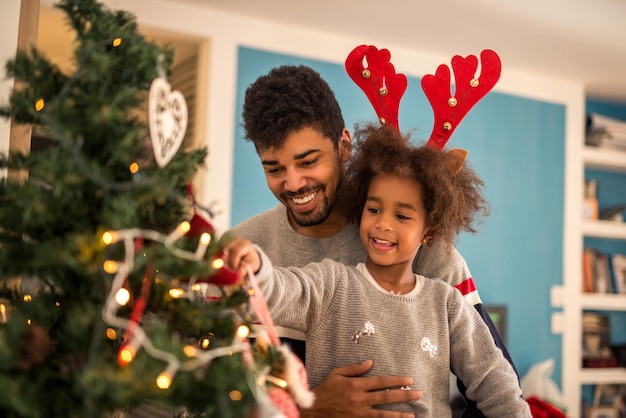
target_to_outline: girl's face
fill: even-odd
[[[427,231],[425,223],[426,214],[422,196],[422,186],[415,180],[409,179],[392,174],[379,174],[372,179],[363,211],[360,226],[360,235],[361,241],[368,254],[368,265],[372,263],[379,266],[408,265],[409,269]]]

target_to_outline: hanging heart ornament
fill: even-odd
[[[174,156],[182,144],[186,130],[188,119],[188,112],[186,102],[183,95],[180,91],[172,91],[170,85],[167,80],[162,77],[156,77],[152,83],[150,88],[148,100],[148,119],[150,136],[156,161],[161,168],[167,165]]]

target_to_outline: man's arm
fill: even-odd
[[[515,371],[519,378],[519,374],[505,345],[482,302],[468,267],[464,259],[456,249],[447,250],[441,243],[421,247],[413,264],[413,271],[429,278],[440,278],[459,290],[466,300],[473,305],[489,328],[496,344]],[[466,407],[463,412],[462,418],[484,418],[482,412],[477,408],[476,403],[466,398],[466,386],[457,378],[457,386],[466,403]]]
[[[421,399],[421,392],[417,390],[401,390],[401,386],[410,386],[413,382],[412,378],[404,376],[384,376],[360,377],[372,367],[372,361],[367,359],[364,363],[335,368],[318,387],[312,390],[315,394],[315,401],[311,408],[301,410],[301,418],[355,417],[376,418],[413,418],[414,414],[410,413],[376,410],[371,406],[399,402],[405,402]]]

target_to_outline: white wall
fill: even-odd
[[[241,110],[235,110],[237,62],[237,50],[239,46],[247,46],[287,54],[333,62],[342,63],[348,52],[357,45],[365,43],[387,48],[392,51],[393,62],[398,72],[419,76],[433,72],[440,63],[449,63],[451,55],[456,53],[464,55],[475,54],[480,51],[443,51],[441,56],[421,52],[419,41],[415,42],[415,49],[409,49],[389,44],[382,45],[375,39],[353,38],[326,32],[318,32],[223,12],[203,7],[162,0],[103,0],[104,4],[114,9],[124,8],[137,16],[139,24],[162,29],[206,40],[209,46],[208,71],[208,80],[205,93],[208,100],[204,113],[206,124],[206,136],[205,143],[209,149],[206,175],[196,181],[197,197],[205,204],[215,201],[222,213],[213,221],[220,232],[230,227],[231,180],[235,113]],[[583,144],[584,108],[584,86],[580,83],[546,77],[539,74],[518,71],[506,65],[506,56],[501,56],[503,63],[502,76],[494,90],[530,98],[565,104],[567,121],[566,132],[568,143]],[[18,9],[19,0],[2,0],[2,17],[5,21],[4,9]],[[51,7],[53,0],[41,0],[42,7]],[[0,47],[0,54],[7,47],[5,42]],[[4,137],[0,130],[0,147]],[[7,25],[2,25],[2,31],[7,31]],[[10,20],[15,27],[17,18]]]
[[[5,63],[15,55],[17,44],[17,37],[19,22],[20,0],[3,0],[0,6],[0,39],[3,39],[0,43],[0,103],[6,104],[13,86],[13,79],[6,79]],[[10,122],[4,118],[0,118],[0,153],[7,153],[9,149],[10,129]],[[5,173],[0,173],[0,177],[4,177]]]
[[[209,148],[208,171],[197,192],[200,199],[206,203],[215,200],[224,212],[214,221],[219,231],[230,226],[231,179],[235,110],[235,102],[237,63],[237,48],[242,45],[276,52],[341,63],[349,52],[357,45],[366,43],[390,49],[397,71],[418,76],[433,72],[440,63],[448,63],[451,57],[446,50],[444,55],[437,56],[420,52],[418,42],[414,51],[388,44],[382,45],[375,39],[352,38],[325,32],[317,32],[221,12],[202,7],[159,0],[104,0],[112,8],[123,8],[137,15],[139,23],[201,38],[206,38],[210,41],[209,78],[207,89],[208,105],[205,116],[207,121],[207,134],[206,143]],[[567,105],[567,142],[582,143],[584,107],[584,88],[582,84],[544,77],[540,74],[522,73],[506,66],[506,56],[502,56],[503,72],[495,90],[503,92]],[[474,54],[480,51],[454,51],[460,54]]]

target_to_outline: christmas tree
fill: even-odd
[[[0,155],[0,168],[28,174],[0,180],[0,416],[15,417],[108,417],[149,402],[190,417],[242,417],[271,411],[256,406],[267,401],[266,382],[282,372],[288,358],[276,344],[251,345],[246,336],[251,326],[248,309],[255,292],[238,283],[234,273],[222,266],[224,238],[217,237],[209,221],[211,212],[195,203],[190,185],[208,150],[180,147],[186,124],[186,106],[181,94],[170,91],[167,80],[173,52],[145,40],[138,32],[134,16],[124,11],[110,11],[94,0],[62,0],[58,5],[76,35],[73,73],[65,74],[36,49],[20,52],[6,66],[8,76],[15,78],[17,87],[0,113],[18,123],[33,124],[47,139],[48,145],[33,153]]]

